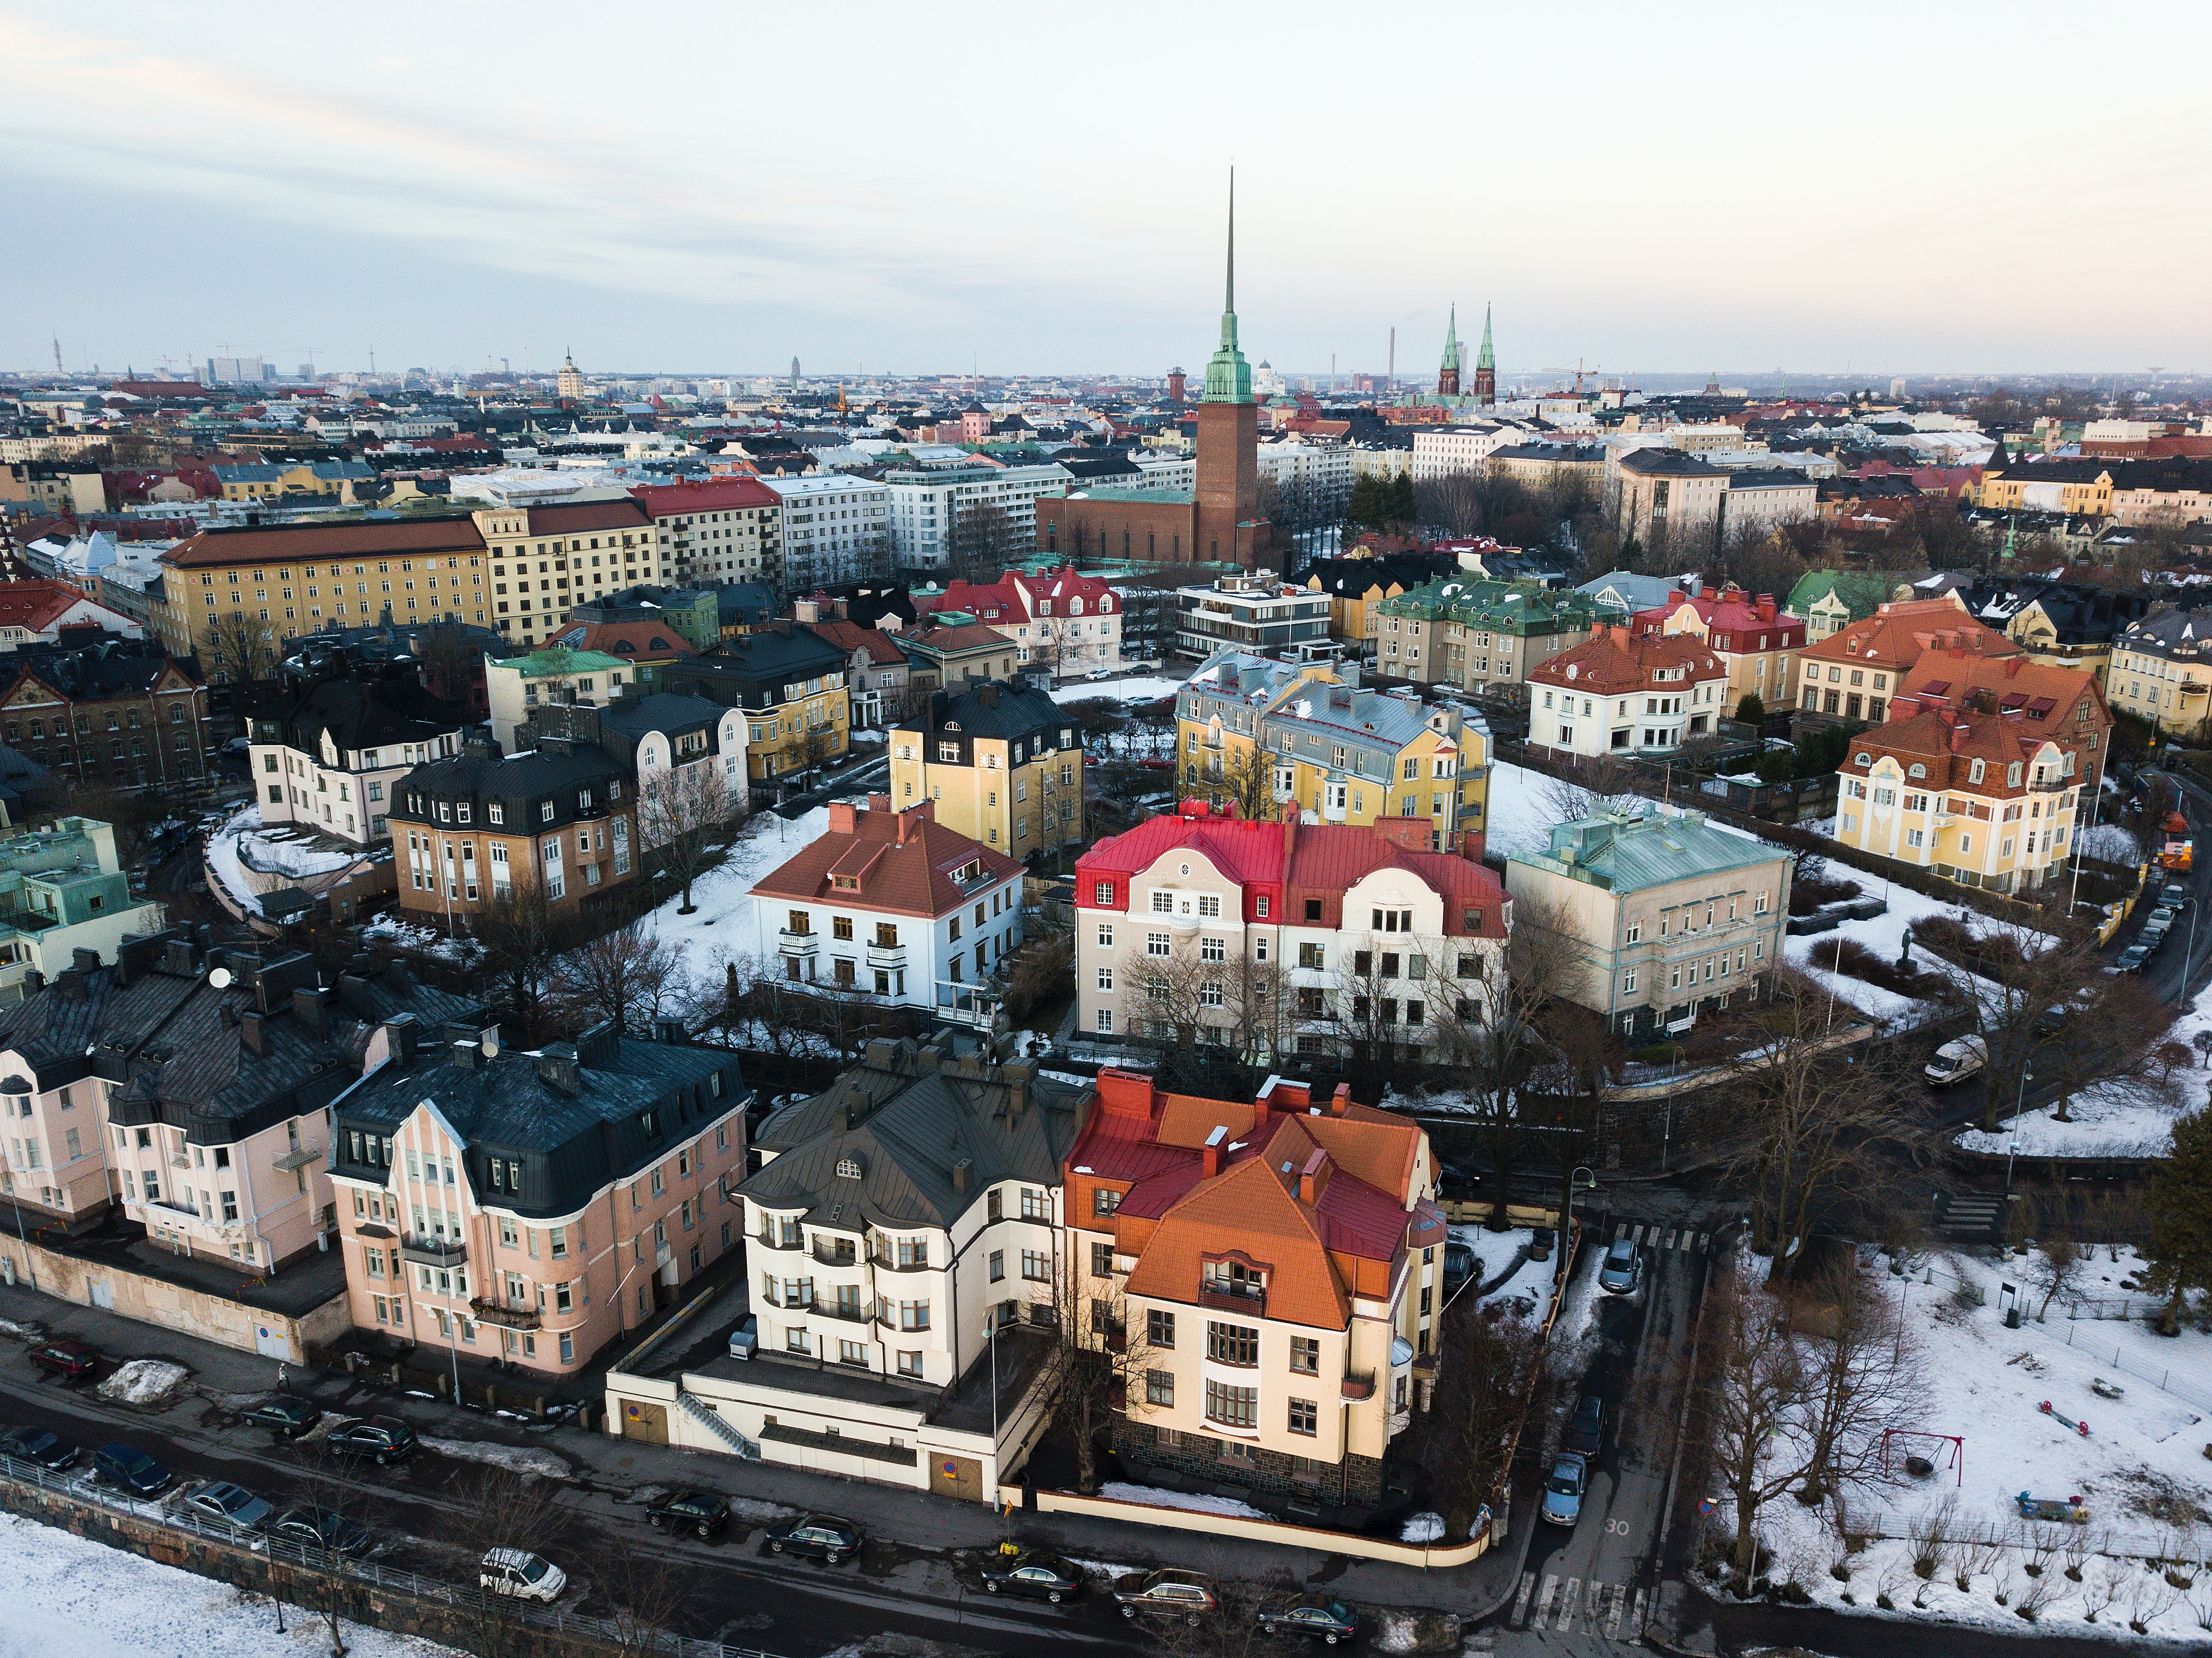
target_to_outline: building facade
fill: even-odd
[[[891,804],[899,811],[925,802],[933,806],[936,823],[1018,859],[1085,840],[1085,756],[1077,725],[1047,694],[1017,683],[987,681],[961,691],[933,691],[924,711],[892,729],[890,738]]]
[[[892,562],[901,570],[943,570],[950,562],[961,520],[970,513],[986,513],[999,520],[995,527],[1012,546],[1036,544],[1036,501],[1066,493],[1073,481],[1070,471],[1056,463],[1005,465],[994,461],[889,471],[883,478],[889,493],[886,523]]]
[[[781,503],[782,581],[786,593],[805,593],[819,586],[848,583],[886,573],[890,567],[890,489],[876,480],[836,473],[820,473],[792,477],[780,477],[762,480]]]
[[[1729,477],[1727,472],[1674,447],[1652,447],[1634,450],[1619,457],[1607,477],[1608,516],[1618,536],[1654,550],[1691,556],[1717,547]]]
[[[1954,596],[1942,598],[1883,603],[1870,617],[1850,623],[1826,639],[1808,645],[1801,653],[1793,732],[1839,723],[1882,723],[1905,677],[1930,648],[1996,659],[2021,654],[2019,646],[1968,616]]]
[[[51,981],[65,969],[98,962],[113,962],[126,939],[158,933],[165,926],[166,911],[160,901],[134,899],[128,874],[120,865],[112,825],[86,817],[64,817],[45,829],[24,829],[0,839],[0,1003],[21,999],[34,975]]]
[[[850,698],[847,681],[851,659],[837,644],[803,625],[779,619],[759,630],[727,640],[716,653],[693,659],[663,672],[664,688],[744,711],[746,766],[752,785],[774,789],[777,780],[814,769],[849,750]]]
[[[423,689],[410,676],[372,679],[326,679],[275,694],[250,712],[248,764],[264,826],[297,824],[360,849],[381,845],[390,838],[388,819],[399,783],[417,766],[459,753],[466,725],[459,710]]]
[[[1728,671],[1723,709],[1731,718],[1746,695],[1755,695],[1762,705],[1783,706],[1796,680],[1791,669],[1807,641],[1804,623],[1778,611],[1772,594],[1749,594],[1730,583],[1716,592],[1677,590],[1659,605],[1637,613],[1632,623],[1635,631],[1644,635],[1693,637],[1704,642]]]
[[[757,582],[781,588],[781,537],[783,499],[756,477],[735,477],[681,480],[665,485],[641,486],[630,492],[644,508],[654,529],[662,575],[683,584]]]
[[[1539,665],[1530,674],[1530,744],[1583,756],[1665,754],[1691,739],[1717,733],[1729,676],[1719,657],[1692,638],[1637,634],[1617,623],[1594,634],[1589,640]]]
[[[2129,626],[2116,640],[2104,679],[2111,706],[2150,722],[2160,735],[2195,742],[2212,732],[2212,656],[2206,653],[2203,641],[2212,639],[2212,612],[2178,609]]]
[[[0,696],[0,740],[75,785],[128,792],[173,789],[204,782],[216,773],[216,748],[207,686],[190,663],[162,656],[150,647],[111,643],[21,659]]]
[[[1229,574],[1207,584],[1177,589],[1176,655],[1202,659],[1224,650],[1256,654],[1321,647],[1329,637],[1333,604],[1326,594],[1263,575]]]

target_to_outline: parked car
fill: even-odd
[[[1988,1060],[1986,1040],[1978,1035],[1961,1037],[1942,1045],[1923,1067],[1923,1076],[1929,1088],[1946,1088],[1984,1069]]]
[[[270,1534],[313,1548],[352,1555],[366,1553],[373,1542],[369,1531],[332,1509],[309,1504],[295,1504],[279,1512],[265,1528]]]
[[[1447,1242],[1443,1283],[1447,1297],[1480,1271],[1481,1263],[1470,1245],[1455,1239]]]
[[[1012,1593],[1043,1598],[1054,1604],[1083,1594],[1084,1575],[1082,1569],[1063,1558],[1036,1551],[1027,1551],[1018,1556],[993,1556],[981,1569],[982,1582],[988,1592]]]
[[[532,1552],[494,1548],[484,1554],[480,1564],[479,1587],[500,1594],[549,1602],[555,1599],[566,1585],[566,1573]]]
[[[1556,1453],[1546,1482],[1540,1517],[1546,1522],[1571,1527],[1578,1519],[1582,1499],[1587,1487],[1589,1465],[1585,1456],[1571,1452]]]
[[[702,1539],[710,1537],[726,1527],[731,1514],[726,1500],[720,1494],[702,1490],[684,1490],[647,1505],[647,1518],[672,1533],[688,1528]]]
[[[2154,944],[2161,943],[2174,924],[2176,913],[2162,906],[2155,909],[2146,918],[2138,935],[2138,942]]]
[[[1133,1619],[1141,1615],[1180,1618],[1193,1628],[1218,1607],[1218,1598],[1212,1579],[1203,1574],[1179,1568],[1164,1568],[1152,1572],[1133,1588],[1115,1587],[1114,1598],[1123,1617]]]
[[[833,1566],[858,1553],[863,1540],[863,1533],[854,1522],[829,1515],[807,1515],[777,1522],[766,1533],[770,1552],[814,1554]]]
[[[1546,1260],[1550,1259],[1556,1245],[1557,1232],[1552,1228],[1538,1228],[1534,1230],[1528,1258],[1534,1260]]]
[[[0,1455],[19,1461],[30,1462],[50,1473],[59,1473],[74,1466],[82,1453],[79,1446],[46,1429],[27,1426],[16,1428],[0,1435]]]
[[[2177,914],[2186,911],[2193,902],[2193,897],[2186,885],[2178,883],[2169,883],[2161,889],[2158,901],[2160,906],[2174,910]]]
[[[307,1400],[293,1395],[277,1394],[270,1397],[247,1409],[244,1418],[247,1424],[269,1430],[278,1442],[298,1438],[314,1429],[325,1414],[320,1407]]]
[[[1280,1605],[1263,1605],[1255,1617],[1258,1626],[1272,1634],[1297,1633],[1332,1644],[1352,1641],[1358,1634],[1357,1617],[1341,1602],[1322,1592],[1305,1592]]]
[[[2148,963],[2152,953],[2151,946],[2138,943],[2124,951],[2104,970],[2109,975],[2127,975],[2140,974]]]
[[[96,1482],[144,1497],[158,1496],[175,1483],[177,1476],[149,1455],[124,1442],[115,1441],[95,1452],[92,1469]]]
[[[1613,1241],[1600,1272],[1600,1286],[1606,1291],[1619,1294],[1632,1293],[1639,1286],[1643,1270],[1643,1258],[1634,1241],[1626,1236]]]
[[[197,1518],[220,1521],[241,1529],[258,1531],[274,1512],[274,1505],[240,1485],[230,1481],[210,1481],[194,1489],[183,1498],[182,1507]]]
[[[91,1374],[100,1362],[100,1354],[88,1344],[74,1339],[57,1338],[35,1345],[28,1350],[28,1357],[33,1365],[70,1382],[81,1379]]]
[[[1095,682],[1110,679],[1115,676],[1115,670],[1103,667],[1089,672],[1085,677],[1087,680]]]
[[[1605,1402],[1596,1395],[1584,1395],[1579,1401],[1562,1442],[1565,1449],[1595,1456],[1602,1446],[1605,1415]]]
[[[416,1436],[409,1424],[396,1417],[380,1415],[346,1422],[331,1430],[326,1442],[337,1455],[372,1458],[381,1466],[405,1459],[416,1448]]]

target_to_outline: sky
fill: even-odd
[[[159,370],[228,353],[320,367],[548,368],[568,349],[586,371],[630,372],[866,374],[1157,374],[1203,366],[1218,326],[1227,171],[1237,167],[1238,306],[1247,355],[1293,374],[1383,370],[1393,327],[1401,375],[1432,374],[1452,303],[1469,345],[1493,305],[1501,371],[1754,374],[2075,373],[2211,369],[2212,106],[2190,77],[2212,46],[2212,6],[1962,4],[1485,3],[999,5],[515,4],[0,3],[0,166],[11,233],[0,250],[0,369],[65,364]]]

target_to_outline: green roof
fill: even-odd
[[[1712,825],[1698,811],[1666,816],[1652,811],[1640,815],[1611,813],[1552,826],[1547,852],[1515,855],[1510,859],[1620,894],[1789,859],[1793,855],[1785,848]]]
[[[1194,501],[1194,490],[1163,489],[1125,489],[1104,488],[1081,491],[1082,497],[1095,501],[1152,503],[1156,504],[1188,504]]]
[[[1583,629],[1593,626],[1599,609],[1589,597],[1575,592],[1559,592],[1534,581],[1498,581],[1450,575],[1378,602],[1380,614],[1448,621],[1465,626],[1522,635]]]
[[[1898,579],[1879,573],[1827,569],[1808,572],[1795,583],[1783,606],[1787,613],[1802,618],[1808,615],[1810,606],[1832,592],[1847,606],[1851,621],[1862,620],[1873,615],[1881,604],[1888,601]]]
[[[539,678],[569,673],[580,673],[631,666],[624,659],[609,653],[565,647],[553,647],[503,659],[487,658],[487,666],[515,670],[526,678]]]

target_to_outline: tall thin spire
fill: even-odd
[[[1218,349],[1208,362],[1202,402],[1249,403],[1252,401],[1251,371],[1239,348],[1237,319],[1234,306],[1234,169],[1231,168],[1224,299]]]
[[[1486,302],[1484,328],[1477,361],[1477,367],[1494,369],[1495,365],[1492,344],[1490,306]]]
[[[1225,287],[1224,293],[1224,313],[1232,316],[1235,311],[1234,295],[1234,167],[1232,163],[1230,168]]]

